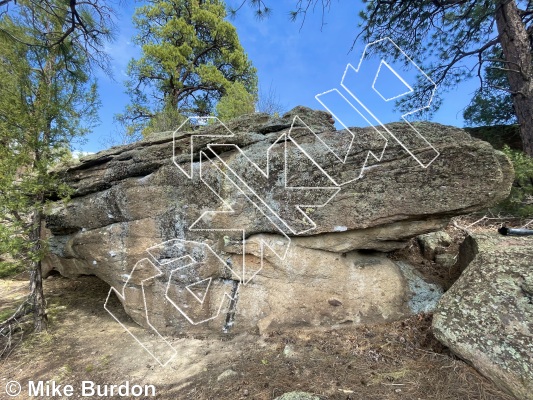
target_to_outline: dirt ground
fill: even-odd
[[[468,365],[455,357],[434,338],[431,332],[431,315],[417,315],[405,320],[383,325],[349,326],[333,330],[297,330],[275,332],[266,337],[251,335],[223,335],[208,339],[185,337],[168,339],[179,354],[166,366],[161,366],[116,323],[103,307],[110,287],[96,277],[85,276],[73,280],[53,275],[44,281],[50,322],[48,330],[38,335],[25,335],[6,358],[0,359],[0,399],[27,399],[29,381],[54,381],[58,384],[75,386],[74,398],[79,398],[81,381],[91,381],[99,385],[118,385],[127,381],[132,385],[155,385],[156,397],[131,397],[126,398],[189,399],[273,399],[286,392],[301,391],[312,393],[322,399],[455,399],[511,399]],[[27,282],[21,277],[0,281],[0,313],[15,306],[25,293]],[[418,265],[426,275],[445,283],[453,280],[454,270],[431,273],[431,263]],[[6,383],[14,380],[22,383],[22,395],[9,398],[5,392]],[[408,256],[416,261],[419,256],[414,245],[398,256]],[[130,328],[140,335],[147,332],[132,324]],[[116,396],[94,396],[90,398],[125,398]],[[461,234],[458,228],[454,234],[458,239]],[[39,398],[45,399],[62,397],[44,396]]]

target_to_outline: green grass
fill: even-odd
[[[0,322],[7,320],[10,317],[15,313],[16,309],[6,309],[2,311],[0,311]]]
[[[21,265],[9,262],[6,262],[0,261],[0,279],[3,279],[14,276],[24,271],[25,268]]]

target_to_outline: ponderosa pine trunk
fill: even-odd
[[[46,303],[43,291],[42,276],[42,267],[41,258],[39,255],[37,259],[31,262],[30,271],[30,302],[33,309],[34,327],[35,332],[40,332],[45,329],[47,326]],[[33,243],[32,254],[35,256],[40,254],[42,250],[41,248],[42,216],[40,207],[36,207],[32,220],[32,226],[30,235],[30,239]]]
[[[521,17],[515,0],[502,0],[499,5],[496,12],[496,23],[505,60],[509,83],[517,118],[520,128],[520,133],[523,144],[523,149],[529,156],[533,157],[533,71],[531,47],[529,37],[525,26]]]

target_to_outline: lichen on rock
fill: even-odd
[[[44,266],[67,276],[95,274],[125,296],[121,301],[135,322],[173,333],[198,330],[219,332],[223,326],[238,330],[266,330],[292,326],[328,326],[398,319],[413,312],[408,306],[412,293],[400,268],[382,253],[403,247],[413,237],[444,228],[451,217],[484,208],[507,196],[514,176],[509,159],[486,143],[472,138],[461,129],[430,123],[415,124],[427,141],[407,152],[386,130],[377,135],[375,128],[350,128],[350,132],[336,131],[330,114],[299,107],[278,119],[261,113],[243,117],[224,125],[214,123],[188,131],[157,134],[137,143],[114,148],[83,158],[79,164],[60,172],[75,191],[70,202],[52,204],[47,218],[51,253]],[[196,260],[210,260],[210,269],[163,255],[176,250],[182,258],[195,247]],[[387,125],[387,130],[397,138],[408,136],[411,125],[396,123]],[[438,151],[439,157],[424,168],[415,159]],[[156,254],[152,251],[165,242],[170,246]],[[380,162],[368,153],[379,154],[385,148]],[[171,301],[182,302],[178,313]],[[346,152],[344,160],[332,151]],[[331,298],[341,303],[333,307]],[[151,314],[148,325],[146,306]]]
[[[461,276],[440,300],[434,314],[433,325],[435,336],[455,353],[472,364],[477,370],[491,379],[499,386],[520,399],[529,400],[533,399],[533,294],[531,290],[533,283],[533,237],[506,237],[495,234],[471,234],[463,244],[460,252],[466,255],[461,258],[471,260]]]

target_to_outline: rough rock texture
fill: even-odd
[[[424,256],[427,260],[434,261],[437,255],[443,253],[448,246],[452,243],[452,239],[445,231],[439,231],[421,235],[417,239],[421,249]]]
[[[459,356],[469,362],[498,385],[520,399],[533,399],[533,237],[519,237],[493,235],[470,235],[461,247],[462,261],[471,261],[461,276],[444,295],[439,302],[433,318],[433,326],[436,337]]]
[[[415,126],[441,154],[425,169],[386,132],[353,127],[353,148],[351,134],[333,129],[330,114],[299,107],[278,120],[261,113],[245,117],[224,126],[215,123],[189,132],[161,133],[129,146],[116,147],[82,159],[80,164],[60,173],[77,190],[69,204],[53,203],[47,217],[52,254],[46,264],[64,275],[95,274],[118,291],[127,312],[138,322],[174,332],[200,327],[267,330],[290,325],[331,325],[353,322],[383,321],[399,318],[434,301],[427,286],[417,298],[418,284],[408,285],[413,275],[381,254],[367,250],[388,251],[402,247],[414,236],[441,229],[452,216],[487,207],[507,196],[514,174],[507,158],[482,141],[472,139],[460,129],[422,122]],[[397,123],[388,125],[389,132],[402,139],[413,155],[427,163],[436,155],[426,142],[409,141],[409,126]],[[382,157],[379,163],[369,152]]]

